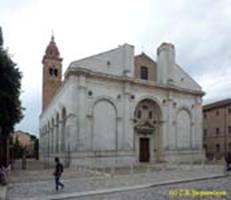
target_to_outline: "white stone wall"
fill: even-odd
[[[114,50],[74,62],[69,67],[76,72],[67,76],[63,85],[57,93],[47,108],[40,117],[40,127],[42,147],[41,154],[45,155],[44,158],[48,156],[46,152],[49,150],[49,156],[53,156],[58,155],[64,159],[65,163],[73,164],[77,162],[86,163],[96,163],[100,160],[109,163],[118,163],[137,162],[139,152],[138,137],[136,137],[134,130],[134,114],[136,107],[140,101],[147,99],[151,100],[157,104],[161,112],[157,130],[159,134],[147,137],[153,137],[151,141],[151,160],[155,160],[157,152],[163,160],[175,161],[192,159],[192,155],[197,159],[201,148],[202,135],[201,100],[201,96],[193,93],[201,91],[201,89],[190,77],[181,70],[176,69],[174,54],[166,45],[158,54],[158,83],[151,83],[140,80],[136,80],[131,77],[133,73],[133,46],[125,45]],[[94,73],[90,71],[81,71],[82,67],[90,69],[93,71],[103,73]],[[125,69],[130,70],[129,77],[123,76]],[[64,107],[67,112],[64,120],[62,115]],[[59,115],[59,122],[56,121],[57,112]],[[180,77],[184,77],[184,80],[177,81]],[[107,65],[107,61],[110,61],[110,66]],[[180,88],[190,89],[188,90],[181,90]],[[170,74],[172,79],[169,81]],[[193,90],[192,93],[188,91]]]
[[[125,44],[121,46],[119,46],[119,47],[109,51],[102,53],[86,58],[72,62],[69,67],[72,68],[83,68],[88,69],[93,71],[116,75],[126,75],[132,77],[133,77],[134,71],[134,47],[131,45]]]
[[[76,113],[77,115],[76,108],[76,93],[78,89],[75,84],[75,77],[70,77],[63,85],[52,100],[47,108],[40,117],[40,141],[43,141],[41,152],[43,152],[41,156],[42,159],[47,161],[47,158],[50,157],[52,163],[53,162],[52,158],[56,155],[60,154],[64,154],[67,149],[62,149],[62,146],[69,147],[73,149],[76,145],[70,141],[77,141],[76,134],[70,134],[70,132],[76,132]],[[62,111],[64,108],[66,111],[66,116],[64,120],[62,117]],[[65,131],[62,127],[65,122]],[[59,120],[57,120],[57,115],[59,115]]]

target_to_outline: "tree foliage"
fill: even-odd
[[[21,81],[22,75],[18,68],[17,68],[15,63],[12,60],[7,51],[7,50],[4,49],[3,44],[3,38],[1,28],[0,26],[0,124],[1,132],[0,136],[2,137],[6,137],[10,134],[9,133],[13,131],[14,125],[20,121],[23,118],[21,102],[19,98],[21,90]]]

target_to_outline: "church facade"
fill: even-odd
[[[62,81],[62,59],[53,37],[46,50],[43,60],[43,108],[40,118],[40,158],[45,162],[53,161],[54,156],[59,156],[68,165],[74,166],[78,164],[95,166],[102,165],[106,166],[117,165],[128,165],[141,162],[186,162],[197,161],[202,158],[202,99],[203,93],[201,88],[175,61],[175,46],[168,43],[162,43],[157,50],[157,62],[152,59],[144,53],[134,56],[134,46],[127,44],[122,45],[114,49],[72,62],[66,71]]]

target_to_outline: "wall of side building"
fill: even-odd
[[[225,106],[219,107],[215,107],[211,109],[207,110],[208,109],[204,109],[203,114],[204,125],[203,128],[203,145],[206,155],[207,159],[212,160],[210,159],[215,159],[219,160],[219,159],[223,158],[224,154],[230,152],[231,152],[231,104]]]

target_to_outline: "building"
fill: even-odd
[[[26,132],[24,132],[20,130],[17,131],[12,134],[13,145],[14,143],[15,145],[17,139],[19,143],[21,147],[22,147],[26,150],[27,154],[27,156],[34,156],[34,151],[35,147],[33,146],[35,146],[36,136],[30,134]]]
[[[59,156],[68,165],[125,165],[140,162],[158,162],[162,161],[177,162],[184,162],[200,160],[202,155],[202,99],[203,93],[200,86],[175,62],[175,46],[164,42],[157,50],[157,62],[144,53],[134,57],[134,46],[127,44],[122,45],[114,49],[72,62],[66,71],[62,81],[62,60],[53,36],[43,56],[43,108],[40,117],[40,158],[46,162],[53,161],[54,156]]]
[[[231,152],[231,99],[228,99],[216,102],[203,106],[203,119],[204,123],[203,138],[203,145],[206,153],[206,157],[209,159],[220,159],[224,156],[224,152],[225,153]]]

